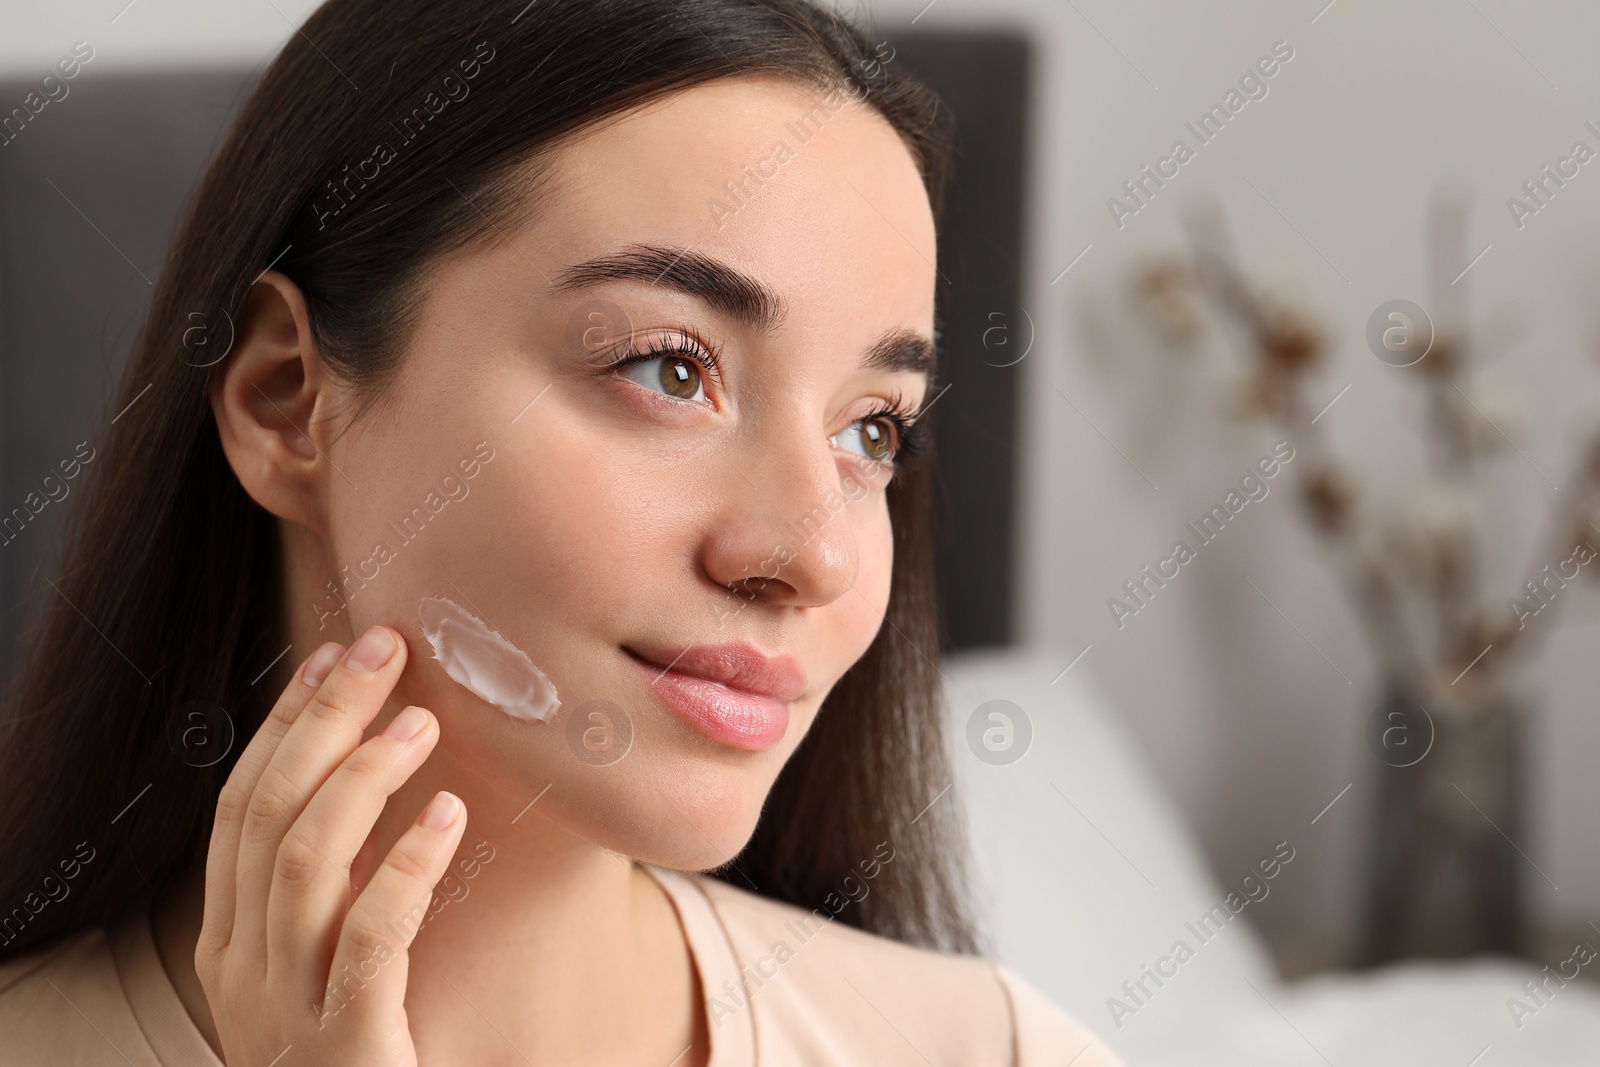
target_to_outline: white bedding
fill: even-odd
[[[1237,916],[1197,931],[1195,921],[1243,887],[1218,883],[1160,784],[1081,665],[1051,685],[1062,665],[1055,656],[1011,651],[955,658],[945,666],[958,789],[967,810],[994,953],[1100,1035],[1133,1067],[1279,1065],[1498,1067],[1515,1064],[1600,1065],[1600,991],[1571,982],[1538,1005],[1522,987],[1543,973],[1527,961],[1489,958],[1459,963],[1413,962],[1362,973],[1327,973],[1286,985],[1279,979],[1241,892]],[[972,710],[992,699],[1011,700],[1028,714],[1034,735],[1026,757],[1008,766],[988,766],[967,751],[966,726]],[[1259,878],[1249,892],[1270,894],[1273,882]],[[1172,952],[1178,940],[1188,944],[1189,956],[1179,961]],[[1515,1015],[1506,1003],[1514,996],[1529,1008]],[[1149,972],[1156,967],[1169,975],[1159,986]],[[1293,877],[1292,859],[1275,875]]]

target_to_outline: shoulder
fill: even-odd
[[[997,977],[1005,988],[1011,1005],[1016,1038],[1017,1063],[1023,1067],[1034,1065],[1070,1063],[1077,1067],[1124,1067],[1122,1060],[1096,1035],[1049,1000],[1032,985],[1002,964],[995,964]]]
[[[72,1063],[155,1065],[127,1002],[104,927],[94,927],[71,935],[48,947],[0,961],[0,1033],[5,1034],[6,1062],[20,1065]]]
[[[736,1011],[746,988],[758,1035],[781,1027],[786,1041],[806,1040],[806,1051],[829,1062],[919,1062],[1030,1067],[1074,1063],[1074,1067],[1120,1067],[1120,1062],[1095,1036],[1004,965],[984,958],[922,949],[843,925],[825,907],[809,911],[702,876],[696,876],[731,941],[741,976],[736,989],[724,990],[723,1005]],[[724,1008],[708,1003],[712,1016]]]

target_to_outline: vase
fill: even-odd
[[[1460,693],[1436,690],[1423,697],[1391,692],[1380,700],[1367,725],[1368,750],[1376,757],[1365,888],[1363,935],[1357,963],[1371,967],[1406,957],[1456,957],[1486,953],[1518,954],[1524,947],[1523,880],[1535,870],[1525,856],[1522,755],[1526,724],[1521,702],[1501,692],[1467,688]]]

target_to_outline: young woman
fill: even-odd
[[[61,574],[10,694],[0,772],[6,807],[0,898],[0,1035],[6,1063],[291,1064],[1115,1064],[1115,1057],[1007,968],[982,959],[962,901],[959,822],[942,737],[928,564],[926,424],[935,339],[935,226],[949,137],[937,100],[895,66],[892,49],[800,0],[331,0],[295,34],[251,94],[184,218],[71,527]]]

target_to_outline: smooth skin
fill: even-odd
[[[308,1064],[705,1064],[712,1036],[694,962],[672,903],[636,862],[707,871],[736,855],[753,832],[772,784],[834,686],[879,634],[888,600],[894,541],[884,494],[893,472],[861,453],[863,421],[897,398],[912,412],[929,397],[926,373],[863,363],[887,331],[934,334],[935,229],[911,152],[867,105],[849,102],[802,145],[788,129],[816,107],[817,92],[780,79],[740,76],[676,93],[563,144],[536,212],[433,264],[393,390],[369,413],[317,355],[302,295],[289,277],[269,270],[252,289],[212,403],[223,449],[247,493],[279,520],[288,639],[294,650],[260,684],[283,694],[227,785],[208,859],[159,903],[152,922],[161,958],[191,1018],[230,1067]],[[593,699],[611,700],[630,714],[634,744],[620,763],[597,767],[574,756],[561,715],[549,724],[514,720],[450,680],[419,633],[417,603],[444,595],[471,609],[528,655],[555,683],[565,714]],[[781,741],[760,752],[714,743],[672,714],[624,648],[737,641],[796,659],[807,677]],[[787,305],[780,320],[760,330],[667,285],[631,278],[564,292],[551,285],[566,267],[637,244],[693,249],[756,278]],[[687,330],[721,346],[720,367],[694,396],[661,389],[663,363],[618,374],[569,341],[597,305],[620,308],[646,342]],[[398,547],[340,611],[326,586],[364,559],[482,441],[494,454],[416,538]],[[323,1015],[324,989],[420,903],[434,916],[340,1011]],[[294,674],[316,648],[355,645],[374,628],[399,642],[386,666],[368,673],[339,666],[316,687]],[[707,205],[753,164],[768,175],[749,203],[720,218]],[[793,554],[747,604],[729,586],[761,571],[781,541]],[[444,792],[464,808],[443,832],[422,828],[418,816]],[[411,741],[382,735],[411,706],[428,711]],[[475,854],[495,857],[469,878],[462,867]],[[779,138],[793,157],[772,163]]]

